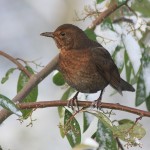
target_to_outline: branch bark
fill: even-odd
[[[35,87],[46,77],[54,70],[55,70],[58,63],[59,55],[58,55],[53,59],[52,60],[47,66],[46,66],[37,74],[32,75],[30,78],[30,79],[24,88],[14,97],[12,101],[15,102],[22,102],[23,99],[29,94],[31,90]],[[8,117],[12,114],[11,113],[5,109],[2,109],[0,112],[0,124]]]
[[[8,54],[2,51],[0,51],[0,55],[1,55],[9,60],[15,64],[18,68],[19,69],[25,73],[28,77],[31,77],[32,74],[19,62],[14,58]]]
[[[54,107],[63,106],[67,106],[68,102],[69,101],[60,100],[57,100],[53,101],[46,101],[36,102],[20,103],[16,105],[21,109],[26,109],[39,108]],[[134,114],[138,115],[142,117],[150,117],[150,112],[145,111],[138,109],[134,108],[121,105],[117,103],[118,104],[110,103],[106,103],[102,102],[99,106],[100,108],[104,108],[118,110],[124,111]],[[88,107],[92,106],[93,102],[94,101],[78,101],[78,106],[83,107]]]
[[[109,6],[109,8],[103,12],[101,12],[99,16],[95,19],[89,27],[91,29],[93,29],[98,25],[106,18],[111,14],[121,7],[125,5],[127,6],[127,4],[129,0],[126,0],[125,2],[120,5],[119,5],[116,3],[113,4]]]

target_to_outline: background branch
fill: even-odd
[[[109,6],[109,8],[103,12],[101,12],[97,18],[92,22],[91,26],[88,27],[91,29],[93,29],[98,25],[107,17],[115,11],[124,5],[126,5],[126,7],[129,0],[126,0],[125,2],[120,5],[116,4],[116,3]]]
[[[33,88],[37,86],[40,82],[54,70],[55,70],[58,62],[59,55],[57,55],[56,57],[55,55],[55,59],[54,57],[51,62],[46,66],[37,74],[32,75],[30,79],[24,88],[14,97],[12,101],[15,102],[22,102],[23,99],[30,93]],[[11,115],[11,113],[5,109],[2,109],[0,112],[0,123],[2,123],[5,119]]]
[[[55,107],[62,106],[67,106],[68,102],[69,101],[60,100],[57,100],[53,101],[46,101],[36,102],[20,103],[16,105],[21,109],[25,109],[38,108]],[[99,106],[100,108],[104,108],[118,110],[124,111],[138,115],[142,117],[150,117],[150,112],[145,111],[138,109],[134,108],[121,105],[117,103],[118,104],[110,103],[104,103],[102,102]],[[78,101],[78,106],[83,107],[91,107],[93,103],[93,101]]]
[[[6,58],[12,62],[17,66],[19,70],[23,71],[28,77],[31,77],[32,74],[19,62],[18,63],[17,59],[14,58],[8,54],[2,51],[0,51],[0,55],[1,55]]]

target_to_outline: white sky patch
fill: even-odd
[[[146,69],[145,67],[143,71],[144,79],[146,88],[146,92],[148,96],[150,93],[150,63],[149,65]]]
[[[98,42],[112,54],[117,46],[118,45],[119,45],[121,40],[120,35],[119,37],[117,33],[113,31],[108,29],[104,30],[101,30],[100,26],[97,26],[95,30],[95,32],[97,36],[97,38],[96,38]]]
[[[133,37],[131,34],[125,34],[123,37],[123,41],[124,43],[128,54],[131,62],[133,66],[133,68],[135,72],[136,73],[137,73],[141,63],[140,60],[142,56],[141,52],[140,47],[138,44],[138,43]]]

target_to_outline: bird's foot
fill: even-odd
[[[99,99],[95,100],[92,104],[92,107],[99,109],[101,109],[101,99]]]
[[[75,106],[77,109],[78,112],[79,110],[78,101],[77,96],[79,92],[77,92],[73,98],[69,100],[67,106],[73,110],[74,112],[75,110]]]

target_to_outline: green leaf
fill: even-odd
[[[65,130],[66,136],[71,146],[71,147],[75,147],[76,145],[80,144],[81,140],[81,132],[79,124],[75,118],[75,117],[72,116],[71,112],[69,112],[66,108],[65,113],[64,122],[65,126]]]
[[[114,30],[111,19],[108,17],[102,22],[101,26],[102,28],[102,30],[108,29],[108,28],[113,31],[114,31]]]
[[[29,79],[29,77],[23,72],[21,72],[19,76],[18,82],[17,85],[17,92],[18,92],[25,86]],[[22,102],[35,102],[37,100],[38,92],[38,88],[36,85],[36,87],[32,89],[32,90],[26,98],[24,98]],[[24,120],[25,119],[27,119],[29,117],[32,112],[32,110],[22,110]],[[35,74],[34,73],[31,67],[30,66],[26,66],[26,68],[31,74]]]
[[[118,150],[117,144],[115,138],[114,138],[112,130],[106,126],[105,127],[105,123],[104,125],[99,119],[96,133],[96,140],[99,144],[99,146],[98,150]]]
[[[140,12],[142,15],[142,16],[146,17],[150,17],[150,13],[149,12],[150,8],[150,4],[149,0],[135,0],[134,3],[133,2],[131,8],[136,11]]]
[[[87,111],[87,109],[85,112],[89,113],[95,116],[106,126],[111,129],[113,129],[113,127],[111,121],[106,115],[101,112],[95,110],[91,111]]]
[[[126,76],[127,82],[131,83],[130,82],[132,72],[134,72],[133,69],[133,67],[130,60],[126,50],[125,51],[124,56],[125,68],[126,72]]]
[[[83,112],[83,122],[84,120],[83,125],[83,132],[85,132],[88,128],[93,120],[93,116],[90,114],[86,112]]]
[[[104,1],[105,0],[96,0],[97,4],[98,4]]]
[[[135,145],[137,144],[137,141],[135,140],[139,140],[141,139],[145,136],[146,132],[144,128],[143,128],[141,124],[137,123],[136,124],[131,121],[125,121],[125,122],[120,125],[119,125],[115,127],[114,128],[114,135],[124,141],[132,144]]]
[[[120,5],[126,2],[128,0],[117,0],[118,4],[119,5]]]
[[[1,83],[3,84],[8,80],[10,75],[14,72],[15,69],[16,71],[16,68],[11,68],[6,72],[5,77],[2,78]]]
[[[143,70],[141,67],[141,71],[138,79],[137,82],[136,97],[135,105],[138,106],[142,104],[145,100],[146,96],[146,90],[143,76]]]
[[[58,109],[58,113],[60,118],[59,123],[61,126],[64,126],[64,122],[65,108],[61,106],[59,106]],[[75,90],[73,88],[69,87],[65,92],[61,98],[61,100],[67,100],[74,91],[75,93]],[[65,135],[63,129],[64,128],[60,128],[60,133],[62,137],[63,139]]]
[[[84,31],[85,33],[88,37],[90,39],[94,41],[96,41],[96,35],[93,30],[94,29],[87,29]]]
[[[119,51],[120,53],[120,51],[123,47],[118,45],[115,49],[115,50],[112,55],[113,60],[115,61],[115,64],[117,64],[117,60],[116,57],[118,53]],[[124,63],[122,62],[121,64],[117,65],[118,68],[120,73],[121,73],[124,67]]]
[[[57,73],[53,76],[53,83],[57,85],[57,86],[61,86],[65,84],[65,81],[63,77],[62,73],[59,72]]]
[[[22,116],[22,113],[19,109],[15,104],[15,103],[5,96],[0,94],[0,106],[1,106],[11,112],[17,115],[18,116]]]
[[[149,96],[146,97],[146,106],[149,112],[150,110],[150,93]]]

